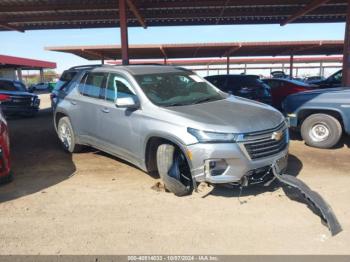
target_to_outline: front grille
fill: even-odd
[[[258,137],[260,138],[255,139],[251,136],[249,140],[244,145],[247,152],[252,160],[258,159],[266,157],[272,156],[281,152],[287,148],[288,144],[288,131],[284,123],[284,125],[275,131],[266,133],[265,131],[263,137]],[[278,131],[282,132],[282,136],[280,140],[277,140],[272,137],[274,132]]]

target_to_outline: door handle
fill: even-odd
[[[72,100],[70,101],[72,105],[76,105],[78,103],[76,101]]]
[[[105,113],[109,113],[111,111],[107,108],[103,108],[101,111]]]

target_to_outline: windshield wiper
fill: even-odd
[[[191,105],[189,103],[185,103],[177,102],[178,103],[174,103],[163,105],[166,107],[178,106],[182,106]]]
[[[191,104],[197,104],[213,101],[217,100],[216,99],[212,97],[208,97],[210,98],[207,98],[196,101],[193,103]]]
[[[207,98],[196,101],[188,103],[177,102],[175,103],[165,105],[165,107],[180,106],[192,105],[197,104],[203,103],[211,101],[213,101],[218,100],[212,97],[208,97],[210,98],[207,97]]]

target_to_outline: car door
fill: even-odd
[[[139,119],[142,112],[141,110],[130,109],[126,108],[118,108],[115,104],[115,99],[130,96],[137,99],[133,87],[128,79],[120,74],[111,73],[109,74],[107,84],[105,90],[105,100],[101,103],[98,111],[100,115],[99,136],[100,141],[102,141],[102,145],[105,150],[121,157],[135,164],[141,157],[141,139],[139,133],[140,127],[140,123]]]
[[[275,107],[279,107],[282,100],[283,100],[284,94],[283,96],[284,88],[284,82],[280,80],[270,79],[265,81],[270,87],[271,88],[272,104]]]
[[[99,117],[98,111],[100,107],[100,103],[104,98],[101,93],[106,83],[107,77],[107,73],[99,72],[87,72],[83,77],[81,81],[78,86],[78,95],[71,97],[69,95],[67,96],[72,108],[71,113],[73,127],[78,134],[85,142],[90,144],[95,145],[98,137],[98,133]]]

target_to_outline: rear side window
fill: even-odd
[[[105,96],[106,100],[114,102],[116,98],[120,98],[132,96],[136,96],[135,95],[132,90],[130,83],[124,78],[118,75],[114,74],[110,74],[108,78],[107,89],[106,87]]]
[[[5,91],[17,91],[17,89],[11,81],[0,81],[0,90]]]
[[[68,85],[76,75],[78,73],[75,71],[64,71],[59,80],[56,84],[54,90],[57,91],[62,90],[66,87],[68,86]]]
[[[79,90],[81,93],[83,95],[94,98],[100,98],[101,91],[104,87],[106,82],[106,74],[104,73],[89,73],[83,77],[82,81],[79,86]]]

